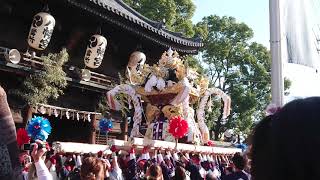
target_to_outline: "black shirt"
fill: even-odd
[[[231,174],[227,175],[222,178],[222,180],[249,180],[249,178],[248,176],[245,172],[241,171],[237,171],[239,172],[235,172]]]

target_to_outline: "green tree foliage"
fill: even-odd
[[[155,21],[161,21],[165,20],[165,24],[169,30],[172,30],[176,32],[181,32],[185,35],[189,37],[193,37],[194,33],[193,25],[191,19],[195,11],[195,6],[192,0],[124,0],[124,2],[137,11],[148,18]]]
[[[28,76],[23,82],[20,89],[15,90],[11,93],[21,98],[26,104],[30,105],[34,105],[37,103],[47,103],[51,99],[56,99],[63,94],[64,87],[65,89],[67,85],[66,74],[63,70],[63,66],[68,60],[69,56],[65,48],[60,52],[55,54],[51,54],[51,53],[46,56],[42,56],[41,59],[43,62],[43,69],[40,71],[36,71]]]
[[[215,110],[207,115],[207,121],[211,126],[211,130],[214,132],[216,141],[220,138],[222,133],[228,129],[234,129],[239,132],[248,133],[254,121],[261,117],[267,104],[270,102],[271,78],[270,74],[271,64],[271,59],[269,51],[263,45],[250,41],[253,36],[253,31],[245,23],[239,23],[232,17],[221,17],[212,15],[205,18],[195,26],[200,36],[204,37],[204,46],[202,50],[203,60],[208,66],[207,74],[210,78],[210,84],[222,90],[231,96],[232,102],[232,111],[226,123],[223,123],[221,112],[223,108],[218,106],[220,113]]]
[[[184,60],[187,61],[188,65],[188,67],[196,70],[199,75],[205,75],[206,70],[205,69],[202,65],[201,62],[201,60],[197,58],[198,57],[191,55],[187,55],[189,56],[184,57]]]

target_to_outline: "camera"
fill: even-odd
[[[32,144],[29,143],[27,144],[23,144],[22,150],[27,151],[32,151],[35,144],[36,143],[30,143]],[[46,147],[46,144],[45,143],[39,144],[41,143],[37,143],[38,145],[38,150]]]

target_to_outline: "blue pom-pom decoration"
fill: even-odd
[[[102,133],[108,133],[113,127],[112,120],[103,118],[103,120],[102,118],[99,122],[99,128]]]
[[[51,126],[49,120],[43,117],[39,116],[35,116],[35,117],[31,119],[27,127],[28,136],[33,140],[39,140],[46,141],[51,132],[52,127]]]
[[[240,144],[236,144],[236,148],[242,149],[242,151],[245,151],[247,149],[247,145],[242,143]]]

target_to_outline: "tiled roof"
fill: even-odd
[[[139,34],[140,36],[144,36],[146,38],[154,41],[162,45],[169,47],[173,44],[178,44],[180,48],[176,47],[172,48],[183,52],[196,53],[198,49],[203,46],[200,39],[195,39],[183,37],[181,33],[177,33],[167,30],[164,26],[162,22],[153,21],[145,17],[127,5],[121,0],[67,0],[68,3],[86,10],[107,20],[112,23],[116,24],[126,29]],[[102,12],[107,11],[115,14],[137,25],[139,25],[146,30],[155,34],[151,36],[145,33],[137,32],[137,29],[124,24],[108,16]],[[161,38],[156,38],[156,35],[166,39],[172,43],[167,43],[159,39]],[[104,11],[97,11],[97,9],[92,7],[96,7]]]

